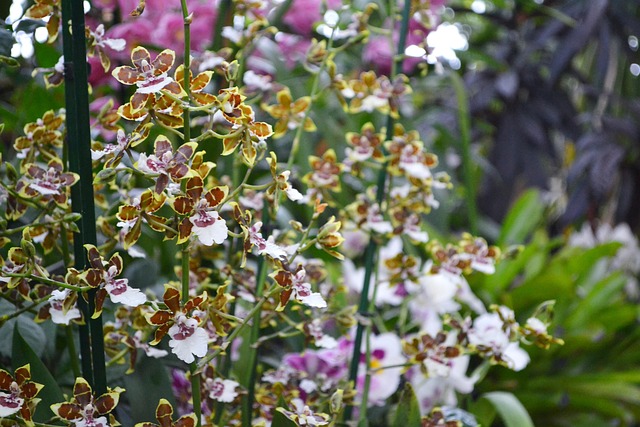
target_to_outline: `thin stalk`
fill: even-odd
[[[69,354],[71,368],[73,373],[76,378],[81,376],[80,366],[74,338],[73,329],[71,325],[67,325],[65,328],[67,346]]]
[[[324,58],[317,73],[314,78],[310,95],[311,102],[307,109],[305,110],[304,115],[296,131],[287,163],[287,170],[291,169],[296,158],[305,123],[311,110],[312,104],[315,99],[319,91],[321,76],[326,68],[327,62],[332,55],[331,50],[333,46],[333,41],[335,30],[338,26],[339,22],[335,24],[337,25],[333,28],[327,44],[327,53]]]
[[[215,52],[222,48],[222,30],[224,26],[228,23],[228,15],[232,2],[231,0],[222,0],[219,5],[218,10],[217,17],[214,29],[212,45],[211,49]]]
[[[274,284],[264,295],[249,312],[243,322],[235,328],[222,345],[212,353],[201,359],[199,363],[199,371],[202,371],[210,361],[218,356],[230,346],[230,345],[244,329],[257,313],[259,313],[262,307],[271,296],[278,290],[279,286],[278,284]]]
[[[261,313],[259,308],[252,316],[252,325],[250,335],[250,340],[249,367],[250,371],[245,386],[247,393],[243,398],[242,403],[242,427],[251,427],[253,407],[257,369],[258,356],[259,348],[251,347],[259,340]],[[267,266],[265,261],[265,257],[260,257],[258,262],[256,284],[256,297],[263,297],[264,286],[266,279]],[[263,210],[263,230],[267,233],[269,229],[271,221],[271,217],[269,213],[268,201],[265,199]]]
[[[191,79],[190,62],[190,26],[192,18],[189,14],[186,0],[181,0],[181,4],[184,26],[184,75],[182,85],[186,93],[186,99],[190,100],[190,83]],[[192,400],[197,426],[201,427],[201,398],[200,375],[196,372],[198,366],[196,360],[190,364],[190,377],[192,396]],[[189,276],[190,268],[189,263],[190,259],[189,242],[183,244],[182,249],[182,275],[181,279],[182,289],[182,304],[186,303],[189,299]],[[186,103],[183,107],[183,120],[184,124],[183,135],[184,143],[188,143],[191,139],[190,118],[190,106]]]
[[[0,325],[4,325],[5,322],[9,320],[17,317],[21,314],[30,311],[34,309],[40,304],[48,300],[51,296],[48,296],[36,301],[31,304],[16,311],[6,315],[0,316]]]
[[[363,317],[368,316],[370,303],[369,298],[369,291],[372,274],[375,268],[378,249],[378,242],[372,237],[367,246],[365,252],[365,272],[363,285],[358,308],[358,314]],[[353,355],[351,360],[349,372],[349,380],[356,385],[364,327],[363,322],[359,322],[357,326],[354,341]],[[405,1],[403,10],[401,28],[397,48],[398,53],[404,53],[409,21],[411,4],[411,1]],[[385,186],[387,178],[387,164],[378,172],[376,199],[377,203],[381,205],[385,198]],[[392,63],[391,78],[392,80],[398,69],[401,69],[403,61],[403,55],[397,55],[396,60]],[[387,121],[386,137],[389,141],[393,135],[394,119],[388,114]],[[344,420],[349,421],[352,416],[353,406],[346,406],[344,414]],[[396,1],[392,0],[389,2],[390,16],[395,16],[394,6]]]
[[[65,59],[65,104],[66,108],[69,163],[70,170],[77,173],[80,178],[79,182],[71,188],[73,211],[81,214],[81,218],[78,222],[79,235],[74,237],[74,255],[77,266],[83,268],[89,267],[84,248],[85,244],[96,244],[96,227],[93,188],[92,163],[90,151],[91,145],[89,111],[84,12],[83,0],[62,0],[63,51]],[[82,356],[83,375],[98,395],[106,392],[106,377],[102,317],[91,318],[91,313],[95,312],[95,290],[90,290],[86,304],[83,298],[78,299],[79,308],[87,320],[86,325],[80,327],[80,340]]]
[[[364,380],[362,395],[360,404],[361,408],[367,408],[368,404],[368,393],[370,388],[371,382],[371,373],[369,370],[371,355],[371,347],[370,343],[371,329],[371,324],[366,325],[365,357],[365,363],[366,367],[365,374],[365,382]],[[358,426],[367,426],[367,410],[361,410],[359,414]]]
[[[471,149],[470,122],[468,99],[463,81],[457,73],[451,73],[452,81],[456,95],[458,107],[458,118],[460,137],[460,149],[462,157],[462,164],[465,186],[465,195],[469,225],[470,232],[475,235],[478,231],[478,211],[476,201],[476,188]]]

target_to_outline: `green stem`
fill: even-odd
[[[249,357],[249,373],[246,384],[244,384],[248,394],[244,396],[242,402],[242,427],[251,427],[253,407],[257,369],[258,356],[259,348],[251,347],[258,341],[260,332],[261,309],[257,309],[252,315],[252,324],[249,341],[250,350]],[[267,266],[265,261],[265,257],[260,257],[258,262],[256,284],[256,297],[262,297],[267,274]],[[268,202],[265,198],[263,210],[263,230],[267,233],[270,227],[271,217],[269,213]]]
[[[186,98],[190,99],[190,83],[191,79],[190,62],[190,26],[192,18],[189,14],[186,0],[181,0],[181,4],[184,26],[184,73],[182,85],[186,93]],[[193,361],[190,365],[190,378],[192,393],[192,399],[194,411],[197,420],[196,425],[201,427],[201,404],[200,375],[196,373],[197,369],[197,362]],[[189,263],[190,257],[189,246],[188,242],[183,244],[182,249],[182,301],[184,305],[189,299],[189,276],[190,268]],[[183,120],[184,124],[183,133],[183,138],[185,144],[191,141],[190,117],[190,109],[189,105],[184,105],[183,114]]]
[[[86,292],[91,290],[92,288],[88,286],[86,287],[79,287],[68,284],[64,282],[60,282],[55,280],[31,274],[22,274],[3,272],[2,275],[7,277],[24,278],[31,280],[54,287],[58,287],[71,290],[77,292]]]
[[[194,412],[197,418],[196,426],[200,427],[202,415],[201,414],[201,376],[198,372],[198,365],[196,360],[189,365],[190,373],[190,377],[192,396],[192,400],[193,404]]]
[[[469,225],[470,232],[475,235],[478,233],[478,214],[476,200],[476,187],[474,169],[471,150],[470,121],[468,99],[462,78],[456,72],[451,72],[452,82],[456,95],[458,107],[458,118],[460,137],[460,149],[462,157],[462,164],[465,186],[465,195]]]
[[[69,169],[79,175],[80,181],[71,188],[73,211],[82,215],[78,223],[80,233],[74,240],[74,256],[78,267],[85,268],[89,266],[84,248],[85,244],[97,244],[92,170],[89,110],[84,11],[83,0],[62,0],[63,51],[65,59],[65,99],[68,137]],[[88,291],[88,302],[81,298],[77,299],[79,307],[88,323],[80,327],[80,340],[82,356],[83,376],[92,386],[95,393],[99,395],[106,392],[106,376],[102,317],[91,318],[91,313],[95,312],[95,290]]]
[[[4,325],[5,322],[13,318],[18,317],[22,313],[30,311],[36,307],[43,302],[47,301],[51,296],[47,296],[37,301],[35,301],[31,304],[16,311],[12,313],[0,316],[0,325]]]
[[[375,269],[378,244],[372,235],[365,251],[365,272],[363,285],[358,308],[358,313],[363,317],[367,317],[369,310],[369,290],[371,281],[372,273]],[[357,379],[364,328],[363,322],[359,322],[356,329],[353,352],[349,372],[349,379],[353,384],[357,384]],[[410,1],[405,1],[402,16],[402,20],[400,34],[397,47],[397,52],[404,52],[409,22],[411,3]],[[381,205],[385,198],[385,186],[387,178],[387,166],[385,162],[384,167],[379,171],[377,184],[376,199],[377,203]],[[393,131],[394,121],[390,114],[387,118],[386,139],[391,140],[393,136]],[[401,56],[392,63],[391,78],[392,80],[397,70],[401,69],[403,60]],[[350,421],[352,414],[353,406],[346,406],[344,414],[344,421]],[[395,16],[394,6],[395,2],[392,0],[389,2],[390,16]]]
[[[267,292],[249,312],[243,322],[235,328],[222,345],[212,353],[201,359],[198,365],[199,371],[202,371],[211,360],[215,358],[228,348],[230,345],[244,329],[248,324],[251,319],[253,319],[256,314],[260,312],[262,307],[271,296],[278,290],[279,284],[274,284]]]
[[[233,0],[222,0],[219,5],[218,9],[217,18],[215,24],[212,45],[212,50],[215,52],[222,48],[222,43],[223,39],[222,34],[222,30],[228,20],[228,14]]]
[[[365,380],[363,386],[362,395],[360,404],[361,408],[367,408],[368,404],[368,393],[370,388],[371,380],[371,373],[369,369],[370,366],[371,352],[370,338],[371,334],[371,324],[369,323],[366,327],[365,354]],[[359,416],[358,425],[366,425],[367,419],[367,410],[361,410]]]
[[[68,325],[65,327],[66,337],[66,341],[69,354],[71,368],[73,373],[76,378],[81,376],[80,364],[78,358],[73,331],[72,325]]]
[[[310,103],[305,111],[302,119],[296,130],[293,141],[287,164],[287,169],[291,170],[296,159],[299,148],[300,141],[304,130],[304,125],[308,118],[314,101],[319,90],[321,76],[326,68],[327,62],[333,55],[331,52],[335,30],[338,26],[338,22],[333,29],[329,38],[327,48],[327,53],[323,59],[319,70],[314,77],[314,78],[310,95]]]

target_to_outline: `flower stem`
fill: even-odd
[[[311,110],[312,104],[315,99],[319,91],[321,77],[327,65],[328,60],[334,55],[331,51],[333,46],[333,39],[338,23],[335,24],[337,25],[333,28],[327,44],[327,52],[321,64],[319,69],[314,78],[310,95],[311,102],[305,111],[302,119],[295,133],[287,164],[287,169],[291,170],[293,164],[296,159],[302,134],[304,130],[304,126]]]
[[[226,339],[222,345],[212,353],[201,359],[198,365],[200,371],[205,368],[208,363],[226,350],[233,341],[244,329],[255,315],[260,312],[262,307],[266,302],[278,289],[279,285],[274,284],[264,295],[249,312],[242,323],[240,323]]]
[[[458,124],[460,135],[460,149],[462,156],[462,164],[464,176],[466,205],[469,224],[469,231],[475,236],[478,232],[478,215],[476,201],[476,188],[471,149],[470,122],[468,99],[462,78],[455,72],[451,74],[452,83],[456,94],[458,109]]]
[[[372,274],[375,268],[378,249],[378,242],[372,237],[367,246],[365,253],[365,272],[363,285],[358,308],[358,312],[361,316],[366,317],[369,311],[369,291]],[[357,378],[364,326],[360,321],[357,326],[354,341],[353,355],[351,360],[349,372],[349,380],[355,384],[357,383]],[[398,53],[404,52],[409,21],[411,5],[411,1],[405,1],[402,16],[402,20],[399,38],[397,48]],[[377,203],[381,205],[385,197],[385,191],[387,176],[387,166],[385,162],[384,166],[378,173],[378,178],[376,196]],[[387,117],[386,139],[390,140],[393,135],[394,118],[389,114]],[[392,63],[391,78],[392,80],[397,70],[401,68],[403,60],[400,54],[397,59]],[[344,414],[344,421],[350,421],[352,414],[353,406],[346,406]],[[395,0],[389,1],[390,16],[395,16]]]
[[[259,340],[261,313],[261,307],[252,314],[252,325],[250,334],[249,343],[251,349],[249,355],[249,373],[246,384],[243,384],[247,390],[247,395],[243,397],[242,406],[242,427],[251,427],[253,407],[257,369],[258,356],[259,348],[252,347]],[[265,261],[265,257],[261,257],[258,262],[255,295],[258,297],[263,297],[264,286],[266,279],[266,274],[267,266]],[[267,200],[265,199],[263,211],[263,229],[268,232],[270,226],[271,218]]]

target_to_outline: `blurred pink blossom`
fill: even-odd
[[[287,12],[284,17],[283,21],[294,33],[305,36],[310,36],[313,31],[313,24],[322,21],[322,0],[293,0]],[[329,9],[337,9],[342,5],[342,0],[327,0],[326,2]]]

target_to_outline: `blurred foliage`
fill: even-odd
[[[494,276],[480,278],[471,285],[476,289],[483,289],[486,300],[509,305],[525,317],[536,311],[540,300],[554,301],[554,325],[559,325],[553,333],[564,340],[564,346],[553,346],[547,351],[529,347],[532,361],[526,369],[526,375],[517,376],[505,369],[494,370],[476,390],[476,394],[498,389],[511,391],[529,411],[535,426],[605,426],[616,425],[633,426],[640,418],[640,332],[637,327],[640,308],[633,296],[625,288],[628,278],[620,272],[608,268],[608,260],[616,254],[621,244],[615,242],[588,248],[571,247],[563,244],[563,239],[550,237],[544,228],[528,228],[530,244],[514,258],[499,265]],[[527,192],[510,213],[502,231],[503,236],[521,235],[526,218],[536,217],[537,204],[530,202],[539,196],[537,192]],[[475,401],[474,406],[483,405]]]
[[[636,213],[640,197],[638,148],[640,133],[636,120],[639,110],[640,80],[629,71],[631,64],[640,62],[637,39],[640,32],[640,3],[626,0],[558,0],[553,1],[513,0],[509,1],[483,1],[487,11],[479,15],[469,8],[474,2],[468,1],[452,3],[454,18],[470,35],[469,50],[460,54],[469,99],[474,141],[483,143],[490,165],[484,165],[484,179],[479,199],[480,211],[499,222],[519,193],[527,187],[549,188],[551,177],[565,178],[568,202],[557,223],[562,227],[575,221],[608,215],[615,222],[629,222],[635,229],[640,223]]]

